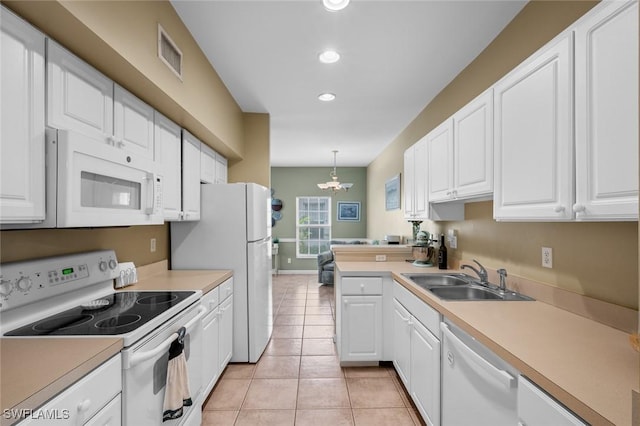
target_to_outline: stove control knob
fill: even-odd
[[[110,261],[109,259],[108,265],[111,270],[115,270],[116,266],[117,268],[117,264],[116,260],[112,259]]]
[[[16,285],[19,291],[21,291],[26,292],[30,290],[32,286],[32,280],[28,277],[22,277],[17,281]]]
[[[0,282],[0,296],[5,298],[9,296],[12,292],[14,288],[12,283],[8,280],[3,280],[1,281]]]
[[[108,266],[106,261],[100,261],[98,266],[99,266],[100,271],[104,272],[106,271]]]

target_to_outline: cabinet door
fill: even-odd
[[[453,131],[452,120],[448,119],[433,130],[427,135],[428,153],[428,183],[429,185],[428,198],[430,202],[448,200],[454,198],[453,189]]]
[[[417,218],[425,220],[429,218],[428,191],[428,175],[426,165],[428,161],[427,139],[423,138],[414,145],[414,183],[413,187],[414,193],[414,211]]]
[[[342,296],[342,340],[341,361],[382,361],[382,296]]]
[[[216,183],[216,154],[214,150],[208,146],[202,143],[200,156],[201,164],[201,174],[200,178],[201,182],[209,184]]]
[[[154,159],[154,109],[123,88],[116,84],[114,90],[114,128],[115,144],[129,152],[152,160]]]
[[[413,319],[412,323],[410,365],[410,394],[420,413],[428,425],[440,425],[440,341],[425,327],[418,321]]]
[[[577,220],[637,220],[638,214],[638,2],[612,2],[600,8],[580,23],[576,30],[576,201],[574,208]]]
[[[219,328],[220,326],[219,347],[219,360],[220,366],[219,371],[222,372],[231,359],[233,350],[233,294],[220,304],[220,321]]]
[[[469,103],[454,115],[454,162],[453,166],[454,174],[454,184],[455,198],[465,198],[493,193],[493,93],[491,89]]]
[[[45,217],[45,67],[44,59],[45,51],[45,36],[2,6],[0,16],[0,100],[1,104],[0,129],[0,223],[20,223],[42,221]]]
[[[412,146],[404,151],[403,164],[404,180],[403,184],[404,200],[404,218],[410,220],[415,219],[414,204],[414,182],[415,178],[414,175],[415,171],[414,158],[414,147]]]
[[[494,128],[495,136],[494,155],[495,177],[494,200],[494,218],[498,220],[540,220],[555,221],[572,219],[573,190],[574,174],[573,166],[572,61],[572,34],[564,34],[523,63],[494,86]]]
[[[220,347],[219,343],[220,339],[220,312],[217,306],[208,314],[203,319],[203,380],[205,392],[204,397],[206,398],[218,379],[221,365],[219,360],[220,352]]]
[[[393,337],[393,346],[394,348],[393,363],[397,372],[405,386],[406,389],[410,389],[410,377],[411,333],[411,318],[409,312],[394,298]]]
[[[182,211],[181,142],[181,128],[170,120],[159,113],[155,112],[154,122],[155,122],[154,142],[155,148],[155,160],[159,167],[159,172],[163,177],[163,189],[164,219],[168,221],[180,220]]]
[[[47,126],[59,129],[70,129],[93,137],[99,140],[113,142],[113,82],[95,69],[51,40],[47,39]]]
[[[215,174],[216,178],[215,183],[227,183],[228,177],[228,163],[226,158],[221,155],[216,153],[216,157]]]
[[[183,130],[182,139],[182,202],[183,220],[192,221],[200,219],[200,148],[201,142],[185,130]]]

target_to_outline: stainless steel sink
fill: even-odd
[[[487,286],[479,284],[473,277],[465,274],[412,274],[408,273],[403,275],[417,285],[425,289],[443,300],[452,301],[481,301],[485,300],[510,301],[530,301],[534,299],[516,292],[508,291],[501,291],[496,287],[491,285]]]
[[[431,286],[451,286],[466,285],[470,283],[471,277],[464,274],[432,274],[426,273],[422,274],[412,273],[405,273],[407,274],[402,274],[417,285],[426,289]]]

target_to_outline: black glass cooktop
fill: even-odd
[[[70,335],[118,335],[131,332],[176,305],[194,293],[189,291],[168,292],[164,291],[136,292],[124,292],[114,293],[108,296],[68,310],[5,333],[5,336],[39,336],[54,335],[59,336]]]

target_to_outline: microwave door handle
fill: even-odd
[[[147,201],[144,213],[151,216],[154,213],[155,189],[155,174],[150,172],[146,174],[146,179],[148,183],[147,194]]]
[[[162,353],[167,351],[171,345],[178,337],[178,333],[174,332],[164,341],[155,348],[148,351],[134,353],[128,357],[123,357],[123,368],[126,369],[132,368],[143,362],[153,358]],[[197,315],[187,323],[184,326],[187,332],[199,321],[209,311],[203,306],[199,306]]]

